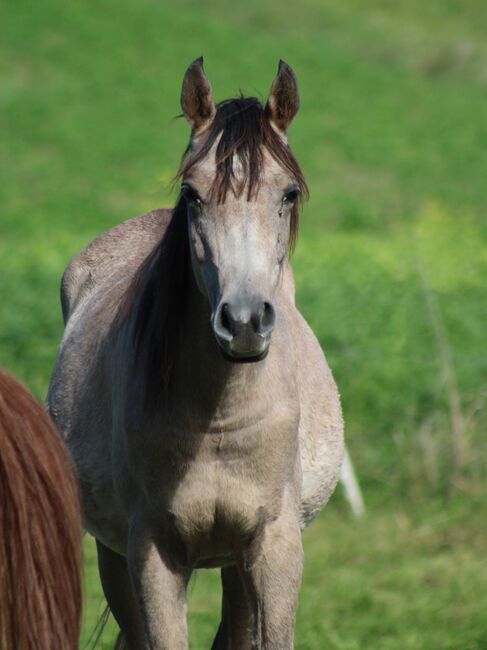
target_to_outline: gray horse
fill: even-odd
[[[265,107],[256,98],[238,98],[215,104],[200,58],[188,68],[182,85],[182,110],[192,129],[191,140],[180,167],[181,192],[174,210],[158,210],[126,221],[97,238],[70,263],[62,280],[62,306],[66,326],[48,393],[49,411],[65,437],[77,467],[82,494],[85,528],[96,537],[101,579],[107,601],[121,629],[119,647],[177,650],[187,648],[186,586],[194,568],[220,567],[223,587],[222,619],[212,648],[285,650],[292,648],[296,608],[303,561],[301,531],[325,505],[338,479],[343,453],[343,425],[337,389],[317,340],[295,306],[293,278],[287,255],[297,235],[300,200],[307,190],[301,170],[287,143],[286,130],[300,106],[294,72],[282,60]]]

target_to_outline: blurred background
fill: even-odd
[[[178,119],[180,86],[186,66],[202,53],[217,101],[242,92],[265,99],[281,57],[293,67],[300,85],[301,110],[288,136],[305,173],[312,194],[303,212],[301,235],[294,258],[299,305],[322,344],[341,390],[348,445],[365,498],[366,516],[354,519],[339,487],[329,506],[304,535],[306,563],[296,633],[297,650],[481,650],[487,648],[487,526],[486,522],[487,274],[487,4],[482,0],[302,0],[298,3],[250,0],[241,3],[143,0],[42,0],[5,0],[2,5],[0,48],[1,163],[0,190],[0,364],[20,378],[40,400],[44,398],[62,328],[59,294],[60,277],[70,258],[98,234],[126,218],[175,202],[169,185],[189,136],[186,122]],[[190,648],[209,648],[219,617],[219,578],[217,572],[202,572],[190,586]],[[82,647],[86,646],[103,606],[92,540],[86,536],[86,602]],[[96,647],[108,649],[115,635],[110,623]]]

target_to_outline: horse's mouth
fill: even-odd
[[[269,348],[268,346],[261,352],[255,355],[246,355],[248,356],[241,355],[237,355],[231,354],[219,346],[221,354],[225,360],[234,363],[253,363],[258,362],[266,358]]]
[[[215,338],[221,354],[226,361],[233,363],[253,363],[258,362],[266,358],[269,348],[271,340],[271,335],[264,336],[256,335],[250,339],[244,340],[238,337],[230,340],[223,339],[215,333]]]

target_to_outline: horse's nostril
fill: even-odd
[[[251,318],[252,326],[256,334],[264,336],[271,332],[275,323],[275,312],[271,303],[265,302],[261,302],[257,309],[256,308]]]
[[[275,311],[271,303],[267,302],[263,303],[262,314],[260,321],[260,328],[263,332],[268,333],[273,329],[275,322]]]
[[[232,322],[233,320],[230,315],[230,309],[228,303],[224,303],[221,308],[220,317],[220,321],[222,328],[228,332],[233,335],[234,333],[232,327]]]

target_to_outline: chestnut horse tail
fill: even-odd
[[[5,650],[74,650],[78,648],[82,596],[81,587],[81,534],[80,511],[77,485],[71,461],[60,435],[44,410],[24,388],[4,371],[0,370],[0,649]]]

